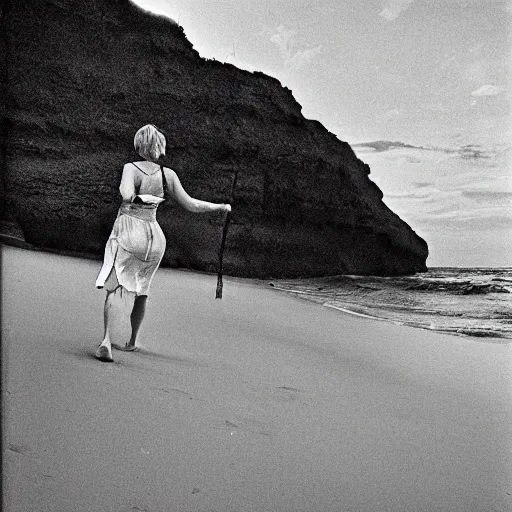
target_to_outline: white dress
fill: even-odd
[[[156,214],[159,202],[163,201],[164,192],[162,180],[162,175],[159,166],[149,171],[140,169],[134,164],[125,165],[119,190],[123,198],[123,202],[120,207],[110,236],[105,247],[104,262],[96,281],[96,288],[104,288],[108,291],[114,291],[120,287],[128,292],[132,292],[136,295],[148,295],[152,279],[161,262],[166,246],[165,237],[156,219]],[[146,202],[142,204],[133,202],[139,195]]]

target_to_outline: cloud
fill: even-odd
[[[498,207],[478,208],[474,208],[463,210],[454,208],[452,211],[448,211],[444,213],[436,214],[429,216],[433,220],[442,220],[443,222],[458,223],[467,223],[472,230],[477,227],[488,230],[495,227],[499,224],[508,224],[509,227],[512,220],[512,215],[505,211],[503,211],[503,207],[499,206]]]
[[[469,264],[472,257],[475,263],[479,257],[482,265],[491,263],[506,264],[506,251],[512,251],[512,243],[507,235],[512,224],[512,182],[510,178],[510,164],[512,153],[510,142],[498,143],[493,139],[488,142],[470,137],[465,132],[462,138],[446,140],[446,147],[428,146],[418,141],[395,139],[387,139],[351,144],[357,156],[371,167],[371,177],[383,193],[383,202],[428,242],[432,258],[438,263],[451,260],[452,264]],[[478,245],[482,249],[475,248],[474,238],[478,235]],[[414,157],[414,164],[409,160]]]
[[[287,30],[282,24],[277,29],[277,33],[271,36],[270,40],[279,47],[280,52],[284,59],[289,59],[292,55],[292,40],[296,33],[296,31],[291,29]]]
[[[321,52],[321,46],[310,48],[299,48],[296,39],[297,31],[290,29],[286,29],[283,24],[277,27],[277,32],[270,37],[270,41],[274,43],[278,48],[284,61],[286,67],[296,70],[300,69],[308,63],[317,55]]]
[[[432,147],[413,145],[398,141],[379,140],[375,141],[352,144],[352,146],[356,151],[361,153],[376,152],[381,153],[396,150],[417,150],[423,152],[427,151],[439,155],[449,155],[448,159],[454,157],[467,160],[486,159],[491,159],[497,156],[498,151],[496,149],[484,148],[478,145],[466,145],[451,148],[431,146]],[[420,163],[418,152],[413,155],[409,154],[404,156],[405,160],[411,163]]]
[[[479,203],[509,205],[512,201],[512,192],[491,190],[467,190],[462,192],[463,196],[469,199],[472,199]]]
[[[475,159],[484,158],[489,159],[493,156],[491,152],[474,145],[467,145],[462,147],[455,151],[461,158],[466,159]],[[451,150],[445,150],[445,152],[451,152]]]
[[[418,187],[417,186],[416,190],[409,190],[405,191],[386,194],[385,195],[386,198],[401,199],[429,199],[435,197],[439,197],[441,191],[437,188],[433,186],[429,185],[430,186]]]
[[[291,68],[297,70],[301,68],[310,61],[317,55],[321,52],[321,45],[313,48],[302,50],[297,51],[293,56],[285,61],[286,65]]]
[[[379,15],[388,21],[392,21],[394,20],[413,3],[414,0],[386,0],[383,5],[383,9]]]
[[[482,86],[478,89],[472,92],[471,91],[471,95],[476,97],[491,96],[495,96],[505,91],[505,88],[499,86],[487,84]]]
[[[380,140],[378,141],[366,142],[362,143],[352,144],[352,147],[361,148],[370,148],[378,152],[390,151],[390,150],[402,148],[419,149],[427,149],[427,148],[415,146],[398,141],[392,141]]]

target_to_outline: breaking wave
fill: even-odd
[[[392,323],[463,336],[477,337],[487,341],[504,342],[512,338],[512,268],[434,268],[429,271],[410,276],[392,277],[358,276],[350,275],[322,278],[283,280],[276,280],[267,283],[278,290],[299,295],[303,298],[343,312]]]

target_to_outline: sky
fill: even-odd
[[[147,10],[170,17],[183,27],[189,40],[203,57],[231,63],[249,71],[261,71],[274,77],[291,90],[306,118],[318,120],[340,139],[350,143],[357,155],[371,167],[371,178],[383,191],[385,203],[427,241],[430,251],[427,266],[512,266],[512,30],[512,1],[501,0],[208,0],[135,0],[136,4]]]

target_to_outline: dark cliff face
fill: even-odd
[[[127,0],[26,0],[8,5],[2,15],[2,44],[6,51],[7,78],[4,97],[2,173],[7,209],[2,215],[18,220],[28,241],[40,245],[101,254],[120,201],[118,186],[124,162],[140,159],[133,152],[133,135],[140,126],[150,122],[160,127],[167,137],[166,165],[175,169],[190,196],[215,202],[227,202],[234,171],[239,173],[224,263],[226,274],[247,276],[288,277],[347,273],[370,274],[399,274],[426,270],[427,244],[382,203],[382,192],[369,178],[369,167],[357,159],[349,145],[337,138],[316,121],[306,120],[290,91],[273,78],[201,58],[176,23],[141,12]],[[159,220],[169,242],[163,264],[215,271],[223,219],[220,214],[194,215],[168,203],[159,209]]]

